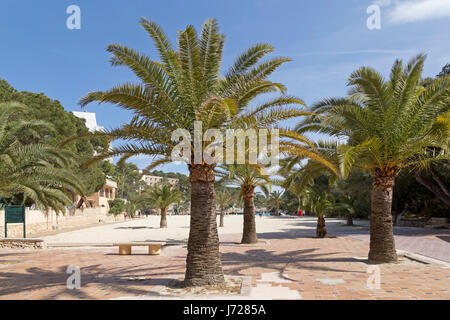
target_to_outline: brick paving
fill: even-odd
[[[450,299],[450,268],[413,262],[379,265],[381,273],[381,289],[368,289],[366,284],[368,278],[366,258],[368,251],[368,243],[346,236],[323,239],[315,239],[309,236],[296,236],[289,234],[283,239],[277,234],[265,233],[258,235],[267,242],[253,246],[222,245],[221,250],[224,272],[229,275],[240,275],[251,276],[253,288],[261,287],[268,284],[273,287],[281,286],[297,291],[303,299]],[[144,248],[136,248],[131,256],[118,256],[116,248],[73,248],[67,249],[51,248],[42,250],[20,249],[0,249],[0,299],[106,299],[145,296],[177,274],[183,274],[185,266],[186,248],[183,244],[165,247],[161,256],[147,256]],[[66,270],[69,265],[79,266],[81,270],[81,290],[69,290],[66,286],[67,277]],[[220,238],[223,243],[229,244],[240,239],[240,234],[229,234]],[[279,299],[284,297],[270,296],[271,291],[266,289],[268,298]],[[286,281],[278,281],[273,278],[277,275]]]
[[[426,228],[402,227],[394,226],[394,236],[396,244],[396,248],[416,253],[436,259],[448,262],[450,263],[450,230],[440,228],[436,229]],[[350,236],[356,239],[368,242],[370,240],[369,229],[369,222],[365,220],[356,222],[357,227],[347,227],[341,226],[341,230],[337,230],[336,226],[332,226],[333,234],[344,236]]]
[[[450,237],[446,234],[441,236],[443,239],[439,239],[440,235],[430,236],[414,236],[396,235],[394,236],[397,250],[398,249],[404,250],[416,253],[436,259],[448,262],[450,263]],[[357,236],[351,236],[357,239],[369,242],[370,236],[368,235],[359,235]]]

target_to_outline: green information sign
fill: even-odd
[[[23,223],[23,234],[25,239],[26,237],[26,233],[25,212],[25,205],[8,205],[6,206],[5,207],[5,239],[7,236],[7,224],[10,223]]]

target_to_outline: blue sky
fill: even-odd
[[[138,23],[140,17],[144,16],[159,23],[175,44],[176,31],[191,23],[199,30],[206,19],[212,17],[217,18],[221,29],[227,38],[224,55],[224,70],[236,56],[251,45],[261,42],[269,43],[275,46],[274,56],[287,56],[294,60],[283,66],[273,75],[272,79],[284,83],[288,89],[288,94],[300,97],[309,105],[326,96],[340,96],[346,93],[346,79],[351,72],[362,65],[372,66],[387,75],[390,67],[396,58],[408,59],[419,52],[428,53],[424,76],[435,76],[450,59],[450,0],[278,0],[176,0],[155,1],[133,0],[124,1],[112,0],[48,0],[44,1],[2,0],[0,6],[0,78],[4,78],[19,90],[43,92],[48,96],[61,102],[68,111],[81,110],[77,103],[82,96],[91,91],[108,89],[117,84],[135,80],[134,76],[124,68],[111,67],[108,61],[110,55],[104,50],[109,43],[120,43],[145,52],[152,58],[158,58],[149,38]],[[108,128],[116,127],[130,119],[131,115],[115,106],[91,104],[85,110],[96,112],[99,124]],[[81,8],[81,30],[69,30],[66,26],[67,15],[66,8],[73,4]],[[369,30],[366,25],[369,14],[365,11],[373,3],[381,7],[381,30]],[[167,165],[164,170],[186,172],[183,165]],[[145,167],[148,160],[142,157],[132,159],[141,168]]]

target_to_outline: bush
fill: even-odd
[[[116,199],[112,200],[108,200],[109,208],[110,206],[109,213],[111,214],[115,216],[116,216],[122,213],[125,209],[125,202],[121,199]]]

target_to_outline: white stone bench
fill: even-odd
[[[151,255],[159,255],[161,252],[161,246],[165,245],[165,242],[134,242],[132,243],[117,243],[112,245],[114,246],[118,246],[119,248],[119,254],[122,255],[131,255],[133,245],[134,246],[148,246],[148,254]]]

